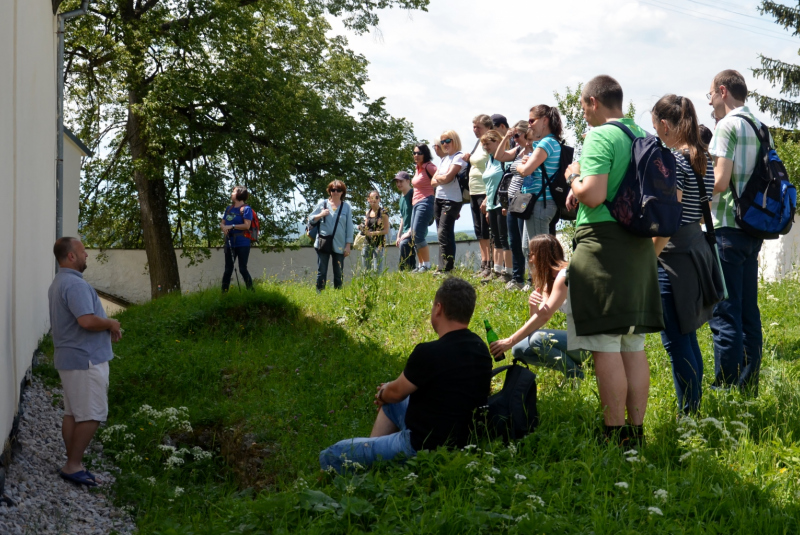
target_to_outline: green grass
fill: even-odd
[[[701,416],[695,425],[677,423],[670,363],[657,336],[647,336],[652,383],[646,421],[647,445],[637,456],[596,443],[601,420],[596,384],[591,369],[578,389],[572,389],[558,372],[538,369],[541,424],[535,433],[511,447],[481,439],[476,449],[424,453],[404,465],[389,464],[339,477],[319,472],[318,451],[343,438],[368,435],[375,414],[372,398],[377,384],[398,376],[414,344],[435,338],[427,319],[438,281],[434,277],[394,274],[358,279],[339,292],[327,291],[318,296],[308,284],[267,282],[254,293],[236,292],[223,296],[216,290],[164,298],[129,310],[118,316],[126,332],[111,367],[109,427],[104,433],[106,451],[116,455],[122,472],[115,490],[120,504],[131,508],[142,533],[496,533],[795,533],[800,531],[800,364],[800,314],[794,304],[800,285],[794,279],[761,287],[760,296],[766,342],[759,399],[751,400],[705,389]],[[501,337],[514,331],[527,317],[526,295],[490,287],[478,288],[478,304],[471,328],[482,334],[482,319],[489,319]],[[706,386],[713,372],[710,332],[705,327],[698,336],[706,359]],[[559,313],[550,325],[564,329],[565,317]]]

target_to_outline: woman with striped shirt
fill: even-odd
[[[531,155],[533,151],[531,134],[529,130],[527,121],[521,120],[514,127],[509,129],[495,151],[494,159],[502,163],[511,162],[510,169],[512,176],[508,191],[509,202],[521,191],[524,181],[524,176],[520,174],[517,168],[521,163],[523,158]],[[512,266],[506,266],[501,276],[506,284],[506,290],[522,289],[525,270],[526,261],[522,248],[522,238],[525,221],[512,216],[509,211],[506,215],[507,219],[508,234],[512,256]],[[506,150],[512,138],[517,145],[510,150]]]
[[[715,293],[714,288],[715,258],[700,226],[702,218],[701,203],[710,201],[710,196],[706,201],[702,201],[697,180],[703,180],[707,196],[713,194],[714,180],[712,163],[707,151],[707,146],[700,138],[700,131],[694,107],[688,98],[675,95],[666,95],[651,109],[653,125],[661,141],[674,152],[676,160],[678,195],[683,207],[681,226],[675,235],[669,238],[653,238],[659,262],[658,270],[665,329],[661,332],[662,342],[671,359],[679,412],[687,414],[694,413],[699,409],[702,393],[703,362],[695,331],[712,317]]]

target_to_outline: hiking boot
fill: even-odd
[[[487,262],[481,260],[480,267],[473,273],[477,276],[482,276],[486,268]]]
[[[504,272],[499,276],[502,280],[502,282],[507,284],[512,282],[512,276],[510,273]]]
[[[494,271],[495,270],[490,270],[488,274],[482,278],[481,283],[483,284],[487,284],[500,277],[500,274]]]
[[[483,279],[489,276],[493,271],[491,262],[487,262],[483,270],[480,275]]]
[[[513,291],[522,290],[523,286],[522,284],[516,281],[512,280],[505,285],[505,289],[508,290]]]

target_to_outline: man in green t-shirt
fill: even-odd
[[[645,333],[663,330],[663,318],[658,284],[655,251],[651,240],[633,235],[616,222],[604,203],[613,199],[622,182],[631,159],[631,140],[619,127],[605,124],[612,121],[622,122],[639,137],[647,134],[631,120],[623,117],[623,92],[618,82],[609,76],[597,76],[584,86],[581,101],[586,120],[593,129],[586,135],[580,161],[571,165],[566,172],[571,188],[567,205],[580,202],[576,223],[576,246],[568,271],[570,313],[568,317],[568,346],[570,350],[582,349],[592,351],[606,428],[606,436],[611,440],[640,442],[643,437],[643,422],[649,391],[649,367],[644,349]]]
[[[408,173],[404,171],[400,171],[396,175],[393,180],[401,196],[399,203],[399,209],[401,216],[401,221],[395,245],[400,250],[399,271],[412,271],[416,268],[415,254],[415,250],[411,242],[412,238],[411,224],[413,189],[411,186],[411,178]]]

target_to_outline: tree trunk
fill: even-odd
[[[180,292],[180,279],[176,254],[174,249],[168,213],[167,187],[164,178],[157,172],[160,167],[158,163],[153,161],[148,149],[141,118],[133,107],[141,101],[132,89],[129,93],[129,107],[127,125],[127,131],[134,168],[134,181],[137,187],[143,238],[148,264],[151,286],[151,295],[154,299],[171,292]]]

